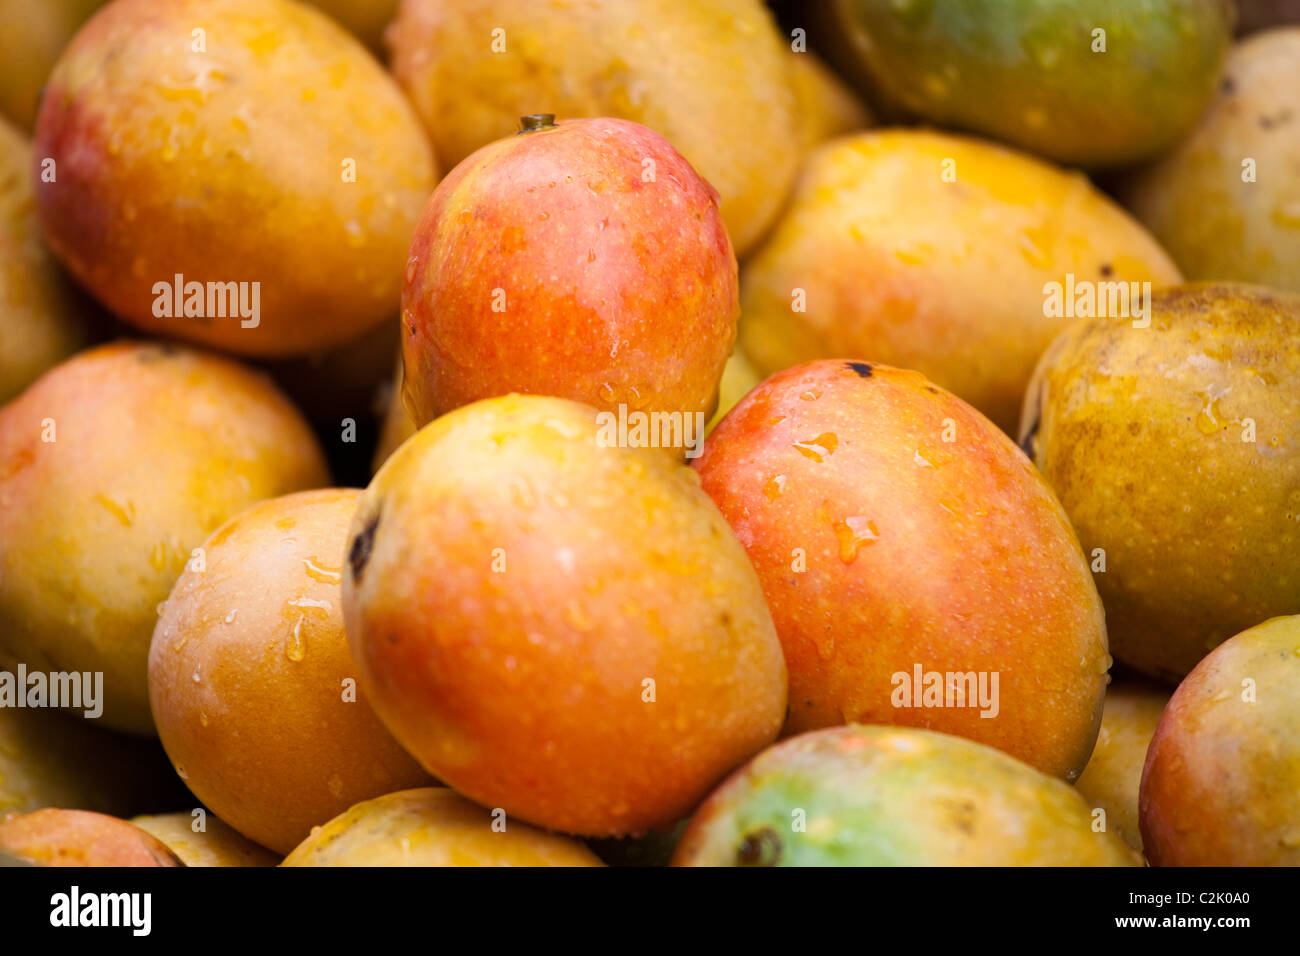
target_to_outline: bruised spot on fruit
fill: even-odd
[[[782,844],[779,834],[769,826],[752,833],[746,834],[737,850],[737,864],[743,866],[775,866],[779,860],[782,850]]]
[[[1111,277],[1114,271],[1112,265],[1107,262],[1101,264],[1099,271],[1102,277],[1107,278]]]
[[[863,362],[850,362],[846,364],[850,370],[854,371],[860,378],[869,378],[872,374],[873,368],[869,363]]]
[[[361,532],[353,541],[349,551],[349,565],[353,580],[359,582],[371,554],[374,536],[380,520],[380,515],[378,511]]]
[[[1041,414],[1036,410],[1034,418],[1020,444],[1021,449],[1031,461],[1035,461],[1035,439],[1039,430],[1041,419]]]
[[[1220,88],[1222,93],[1230,96],[1236,92],[1236,84],[1235,79],[1231,76],[1225,75],[1222,80]]]

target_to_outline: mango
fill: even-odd
[[[1213,647],[1252,624],[1272,616],[1300,612],[1300,336],[1300,296],[1258,287],[1209,282],[1156,291],[1144,320],[1097,319],[1075,322],[1063,331],[1043,357],[1026,398],[1020,439],[1063,504],[1088,556],[1105,610],[1113,655],[1126,664],[1162,680],[1177,682]]]
[[[1199,663],[1177,689],[1162,716],[1149,749],[1141,780],[1140,823],[1146,853],[1153,866],[1300,866],[1300,720],[1300,615],[1272,618],[1229,639]]]
[[[392,49],[392,69],[423,120],[444,166],[451,169],[479,148],[515,131],[520,116],[542,111],[564,117],[614,117],[641,123],[667,138],[720,194],[722,215],[738,254],[743,256],[772,221],[794,177],[801,150],[795,98],[787,73],[789,54],[761,0],[711,0],[707,3],[682,3],[677,0],[641,0],[635,3],[525,3],[509,0],[407,0],[386,36]]]
[[[921,729],[859,725],[831,728],[799,735],[762,752],[713,793],[695,814],[673,857],[678,866],[1137,866],[1139,857],[1112,833],[1094,831],[1088,806],[1073,788],[991,748],[956,737]]]
[[[1109,659],[1102,608],[1074,533],[1051,490],[1014,444],[983,416],[918,373],[855,361],[821,361],[789,369],[768,379],[739,403],[710,435],[694,467],[754,564],[784,650],[790,681],[786,734],[846,723],[904,724],[951,733],[996,747],[1049,774],[1073,780],[1086,764],[1098,731]]]
[[[345,539],[360,493],[350,489],[323,489],[267,500],[232,518],[203,542],[204,568],[188,567],[177,581],[159,617],[149,652],[149,693],[158,734],[178,773],[202,803],[245,837],[285,855],[311,831],[359,801],[429,780],[417,764],[390,736],[371,709],[368,694],[357,689],[357,674],[344,631],[340,589]]]
[[[57,809],[42,809],[26,814],[9,816],[0,820],[0,852],[37,865],[57,867],[175,867],[184,865],[168,847],[149,833],[127,822],[107,815],[79,810]]]
[[[611,445],[594,409],[559,398],[511,395],[466,406],[421,429],[384,464],[361,499],[350,531],[343,585],[345,626],[366,696],[394,736],[434,775],[476,802],[537,826],[587,836],[630,835],[682,819],[723,775],[775,738],[786,710],[786,665],[757,579],[742,547],[688,469],[656,449]]]
[[[188,867],[229,867],[276,866],[280,858],[270,851],[248,840],[211,814],[206,814],[202,819],[202,829],[196,830],[197,821],[190,811],[132,818],[131,823],[160,840]]]
[[[278,356],[303,354],[351,341],[397,311],[406,249],[435,178],[435,162],[417,119],[393,81],[355,39],[314,9],[290,0],[116,0],[83,28],[58,60],[43,98],[33,146],[37,209],[47,240],[59,259],[101,303],[138,328],[247,355]]]
[[[963,129],[1010,143],[1061,163],[1089,167],[1122,165],[1147,159],[1169,148],[1191,129],[1209,101],[1232,36],[1235,12],[1230,0],[1060,0],[830,0],[831,29],[844,35],[840,48],[851,71],[865,78],[869,96],[893,116],[915,117],[932,124]]]
[[[1261,32],[1239,43],[1229,56],[1215,97],[1193,132],[1166,155],[1128,178],[1121,185],[1121,198],[1169,251],[1188,279],[1240,281],[1300,292],[1300,121],[1296,92],[1300,85],[1300,26]]]
[[[176,346],[121,342],[91,349],[52,369],[0,411],[0,669],[13,671],[22,662],[30,672],[103,672],[103,724],[138,734],[153,734],[146,678],[146,657],[160,605],[204,538],[225,520],[260,499],[329,483],[321,450],[301,415],[265,378],[231,362]]]
[[[32,150],[24,135],[0,119],[0,406],[11,400],[42,373],[90,343],[96,332],[92,308],[70,283],[44,245],[35,216],[33,192],[29,177]]]
[[[1008,432],[1013,432],[1034,363],[1070,315],[1049,306],[1052,283],[1151,282],[1156,286],[1179,282],[1180,274],[1153,238],[1078,173],[1070,174],[1022,154],[972,139],[928,131],[893,129],[858,134],[831,142],[808,157],[790,204],[741,276],[740,344],[762,376],[814,359],[849,357],[914,369],[968,401]]]
[[[59,55],[79,28],[107,0],[0,0],[0,49],[4,50],[5,66],[0,76],[0,114],[23,130],[30,131],[34,123],[42,89]]]
[[[439,186],[422,218],[411,247],[402,300],[405,403],[418,425],[472,401],[517,392],[571,398],[603,409],[688,415],[698,436],[715,407],[719,378],[735,340],[738,308],[736,261],[718,210],[718,195],[664,139],[644,126],[614,118],[553,122],[554,116],[534,116],[519,135],[493,143],[459,165]]]
[[[283,866],[452,867],[511,866],[539,867],[558,866],[576,867],[602,866],[600,859],[575,839],[544,832],[486,810],[447,788],[424,788],[392,793],[359,804],[317,829],[285,859]]]
[[[1148,748],[1170,694],[1165,686],[1135,678],[1116,680],[1107,690],[1100,731],[1089,763],[1074,785],[1094,809],[1104,810],[1106,825],[1135,850],[1143,850],[1138,815],[1140,781]]]

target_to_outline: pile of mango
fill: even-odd
[[[1259,0],[830,0],[764,4],[758,0],[0,0],[0,854],[10,863],[104,866],[867,865],[1300,865],[1300,6]]]

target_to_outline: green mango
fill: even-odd
[[[895,119],[906,116],[1003,140],[1065,164],[1093,167],[1121,165],[1149,158],[1172,145],[1193,126],[1212,95],[1232,36],[1236,10],[1227,0],[959,0],[832,0],[829,31],[841,34],[831,51],[847,74],[858,78],[881,110]]]

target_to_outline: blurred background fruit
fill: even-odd
[[[0,73],[0,114],[27,132],[33,127],[42,89],[56,60],[77,30],[107,0],[0,0],[0,49],[4,53],[5,67]]]
[[[405,0],[387,38],[393,50],[392,68],[425,123],[444,168],[450,169],[477,149],[516,131],[519,116],[546,111],[564,117],[613,117],[637,121],[667,138],[720,194],[722,214],[738,254],[743,256],[772,221],[795,173],[802,143],[794,95],[788,74],[788,45],[760,0],[712,0],[706,3],[683,3],[678,0],[575,0],[520,3],[515,0]]]
[[[135,817],[130,822],[158,839],[177,855],[186,866],[219,867],[276,866],[280,858],[270,851],[248,840],[211,814],[205,814],[202,820],[202,830],[195,831],[196,819],[189,810],[166,814]]]
[[[169,810],[191,799],[156,741],[120,734],[99,727],[90,719],[44,710],[8,706],[0,708],[0,817],[13,812],[24,813],[47,807],[88,810],[118,816]]]
[[[1241,42],[1229,56],[1218,92],[1193,134],[1153,164],[1130,177],[1120,189],[1125,202],[1170,252],[1188,279],[1254,282],[1300,292],[1300,60],[1300,26],[1259,33]]]
[[[1274,615],[1300,612],[1300,336],[1300,296],[1256,287],[1221,283],[1187,285],[1155,292],[1148,327],[1112,318],[1078,321],[1067,327],[1044,355],[1027,396],[1021,440],[1060,499],[1093,563],[1103,562],[1094,577],[1104,604],[1112,654],[1118,659],[1152,676],[1177,682],[1213,647],[1249,625]]]
[[[37,125],[34,152],[55,162],[56,179],[36,181],[37,210],[48,241],[62,262],[104,305],[139,328],[250,355],[286,356],[342,345],[394,314],[399,302],[402,270],[414,225],[436,178],[433,157],[417,119],[394,82],[352,37],[313,9],[287,0],[117,0],[76,36],[53,71]],[[176,275],[186,283],[237,283],[247,315],[209,292],[194,314],[189,291],[182,301],[167,301]]]
[[[36,218],[31,180],[31,146],[22,134],[0,118],[0,405],[10,400],[46,370],[92,342],[102,331],[103,322],[90,302],[69,281],[44,245]]]
[[[11,670],[22,661],[32,670],[103,672],[103,724],[142,735],[154,733],[146,684],[146,659],[160,604],[202,540],[227,518],[261,499],[329,483],[320,448],[300,414],[266,377],[225,359],[173,346],[122,342],[93,348],[52,369],[12,402],[0,408],[0,668]]]
[[[990,136],[1064,164],[1089,167],[1121,165],[1153,157],[1187,133],[1209,101],[1232,35],[1235,14],[1230,0],[1046,0],[828,0],[822,33],[833,38],[832,53],[891,120],[904,117]]]
[[[285,859],[283,866],[477,867],[481,866],[570,867],[602,866],[600,859],[579,842],[563,835],[544,832],[473,803],[448,788],[424,788],[393,793],[363,802],[318,828]]]
[[[1192,671],[1175,692],[1162,716],[1147,756],[1141,787],[1141,827],[1146,853],[1154,866],[1300,866],[1300,720],[1300,616],[1273,618],[1224,642]]]
[[[925,131],[896,129],[864,133],[834,141],[811,156],[777,225],[746,265],[741,277],[740,343],[761,376],[813,359],[859,358],[917,370],[975,406],[1006,431],[1013,432],[1034,362],[1067,320],[1047,314],[1044,285],[1072,274],[1080,280],[1175,283],[1180,275],[1160,246],[1134,221],[1079,174],[1069,174],[1026,155],[972,139]]]
[[[919,729],[856,725],[801,734],[764,751],[728,780],[700,807],[677,847],[675,866],[1133,866],[1141,859],[1111,832],[1095,832],[1087,805],[1073,788],[993,749],[955,737]]]
[[[1142,841],[1138,821],[1139,787],[1147,750],[1170,694],[1166,686],[1136,678],[1117,678],[1107,687],[1101,727],[1092,755],[1086,768],[1074,785],[1094,809],[1103,809],[1106,814],[1105,825],[1136,850],[1141,851]]]
[[[0,852],[43,866],[66,867],[119,867],[184,866],[179,858],[162,842],[147,832],[127,822],[107,815],[79,810],[57,809],[42,809],[30,813],[0,819]]]

